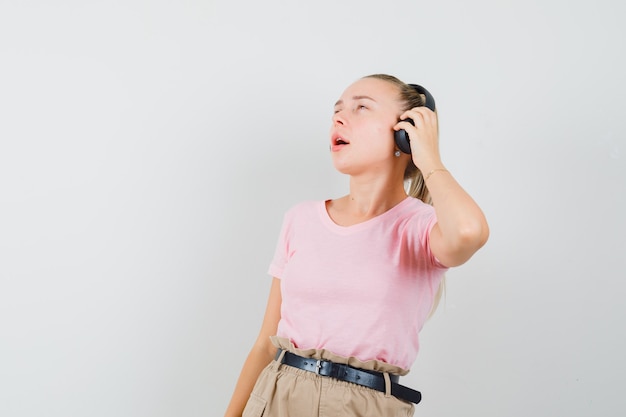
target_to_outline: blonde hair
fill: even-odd
[[[373,78],[382,80],[390,83],[396,86],[399,91],[399,98],[402,105],[401,111],[405,111],[415,107],[420,107],[425,105],[425,98],[411,86],[395,77],[387,74],[371,74],[362,78]],[[407,194],[422,201],[427,204],[432,205],[432,201],[422,173],[419,168],[415,165],[411,158],[405,169],[404,176],[405,185],[408,186]],[[445,291],[445,275],[438,288],[429,316],[430,317],[434,314]]]

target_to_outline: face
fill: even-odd
[[[398,117],[402,113],[399,98],[399,92],[396,86],[386,81],[373,78],[365,78],[357,81],[346,89],[335,105],[330,135],[332,156],[334,165],[340,172],[348,174],[357,174],[365,170],[383,169],[393,161],[395,148],[393,137],[393,127],[398,121]]]

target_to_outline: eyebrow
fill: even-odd
[[[376,100],[375,100],[369,96],[363,95],[352,96],[352,100],[356,100],[365,99],[370,100],[376,102]],[[339,105],[343,104],[343,100],[339,99],[335,104],[335,107]]]

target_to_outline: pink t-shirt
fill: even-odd
[[[325,349],[343,357],[354,357],[362,361],[374,359],[409,370],[419,350],[419,333],[430,311],[441,279],[446,269],[433,256],[429,247],[429,233],[436,221],[434,208],[414,198],[408,197],[390,210],[365,222],[346,227],[336,225],[328,215],[324,201],[307,202],[296,205],[286,213],[274,258],[269,269],[269,274],[281,280],[282,304],[277,336],[288,338],[300,349]]]

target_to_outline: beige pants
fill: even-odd
[[[394,417],[398,416],[407,417],[413,416],[414,405],[385,393],[351,383],[322,376],[272,361],[261,373],[243,413],[243,417]],[[277,347],[303,356],[332,361],[338,363],[346,363],[354,366],[358,364],[359,368],[391,373],[406,374],[405,370],[375,361],[363,363],[351,358],[342,358],[323,350],[297,350],[287,339],[271,338]]]

